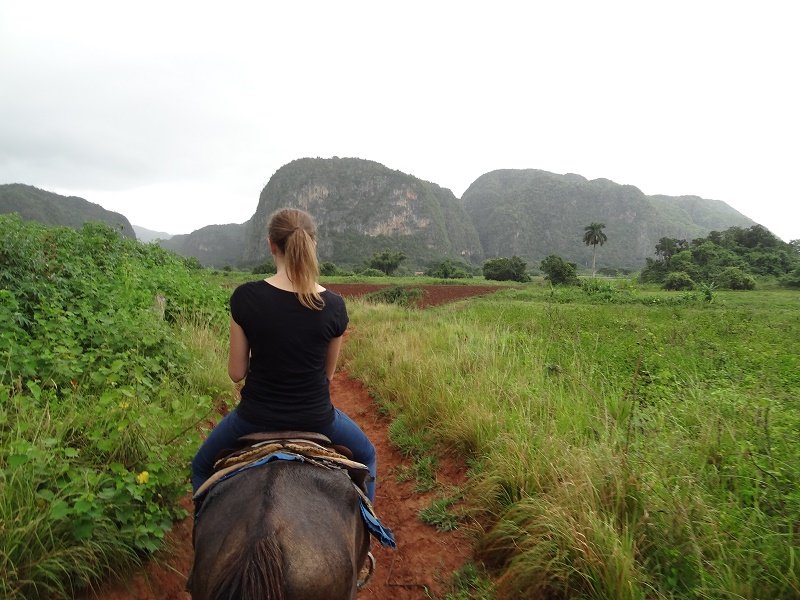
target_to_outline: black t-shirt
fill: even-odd
[[[250,345],[250,363],[245,385],[241,393],[242,399],[237,409],[241,417],[268,430],[311,430],[331,423],[334,416],[325,369],[325,361],[330,341],[344,333],[348,323],[348,317],[343,297],[327,290],[321,293],[325,305],[322,310],[309,309],[301,304],[295,293],[277,288],[262,280],[243,284],[234,291],[230,300],[231,314],[234,321],[242,327]]]

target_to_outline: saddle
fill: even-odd
[[[213,475],[199,487],[193,497],[195,501],[201,500],[216,483],[247,468],[268,462],[272,459],[301,460],[324,468],[346,470],[362,497],[366,490],[367,479],[370,475],[366,465],[353,461],[352,452],[344,446],[332,444],[329,438],[321,434],[312,432],[283,431],[281,432],[260,432],[243,436],[238,440],[239,448],[226,451],[216,458]]]
[[[332,444],[329,438],[321,434],[310,432],[286,431],[250,434],[239,438],[240,448],[223,453],[214,464],[215,471],[209,479],[200,486],[193,497],[196,506],[195,520],[199,519],[203,499],[214,485],[247,469],[257,467],[276,460],[302,461],[322,468],[344,470],[348,473],[355,489],[360,497],[359,509],[367,530],[380,544],[396,549],[396,542],[392,531],[381,523],[366,493],[366,482],[371,476],[367,466],[352,460],[352,452],[345,447]],[[360,588],[374,571],[374,557],[369,553],[368,574],[359,584]]]

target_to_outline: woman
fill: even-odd
[[[370,501],[374,500],[377,457],[374,447],[359,427],[346,415],[332,406],[329,390],[348,320],[344,299],[317,284],[316,227],[309,213],[295,209],[282,209],[272,215],[268,228],[268,243],[278,271],[273,277],[240,285],[231,296],[229,375],[234,382],[246,381],[241,391],[241,402],[211,432],[192,461],[192,484],[195,492],[212,473],[214,461],[221,450],[232,447],[240,436],[261,431],[312,431],[324,434],[335,444],[347,446],[353,453],[355,460],[366,465],[372,477],[366,488]]]

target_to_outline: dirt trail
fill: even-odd
[[[374,543],[373,552],[377,560],[377,569],[372,579],[358,595],[359,600],[408,600],[443,596],[447,592],[452,574],[471,557],[471,543],[462,531],[442,532],[420,522],[416,515],[442,493],[436,490],[421,493],[414,490],[415,481],[398,482],[397,473],[404,467],[410,467],[411,461],[398,453],[390,444],[387,431],[389,420],[379,415],[374,403],[365,387],[359,381],[349,378],[347,373],[339,371],[332,382],[331,393],[335,405],[344,411],[360,425],[376,447],[378,458],[378,480],[375,508],[383,523],[394,531],[398,544],[397,550],[386,549]],[[191,600],[184,587],[192,560],[191,533],[191,516],[177,523],[167,535],[165,549],[143,567],[124,580],[108,582],[85,597],[94,600]],[[484,286],[426,286],[423,304],[428,306],[495,291],[500,288]],[[454,460],[442,459],[439,465],[437,481],[442,488],[459,485],[465,480],[465,467]],[[331,286],[330,288],[345,296],[357,296],[381,286]],[[188,510],[191,502],[187,496],[183,501]]]

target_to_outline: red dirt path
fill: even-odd
[[[398,544],[397,550],[386,549],[374,543],[373,552],[377,560],[377,569],[372,579],[358,595],[359,600],[400,600],[439,597],[446,593],[452,574],[471,557],[471,545],[464,531],[440,532],[418,520],[417,514],[441,494],[438,490],[422,493],[414,491],[414,481],[398,482],[396,476],[401,468],[410,466],[410,460],[399,454],[389,441],[387,429],[390,420],[379,415],[373,401],[362,384],[341,371],[335,375],[331,385],[331,395],[336,406],[344,411],[360,425],[376,447],[378,458],[378,480],[375,508],[383,523],[394,531]],[[189,600],[191,596],[183,590],[192,559],[191,534],[191,516],[177,523],[167,535],[165,548],[142,568],[122,581],[110,581],[85,597],[92,600]],[[500,287],[449,285],[445,286],[420,286],[426,291],[420,305],[427,306],[497,291]],[[436,481],[443,489],[464,483],[465,467],[452,460],[441,459]],[[347,297],[357,296],[386,286],[363,284],[330,284],[328,288]],[[191,501],[187,498],[183,501],[188,510]]]

